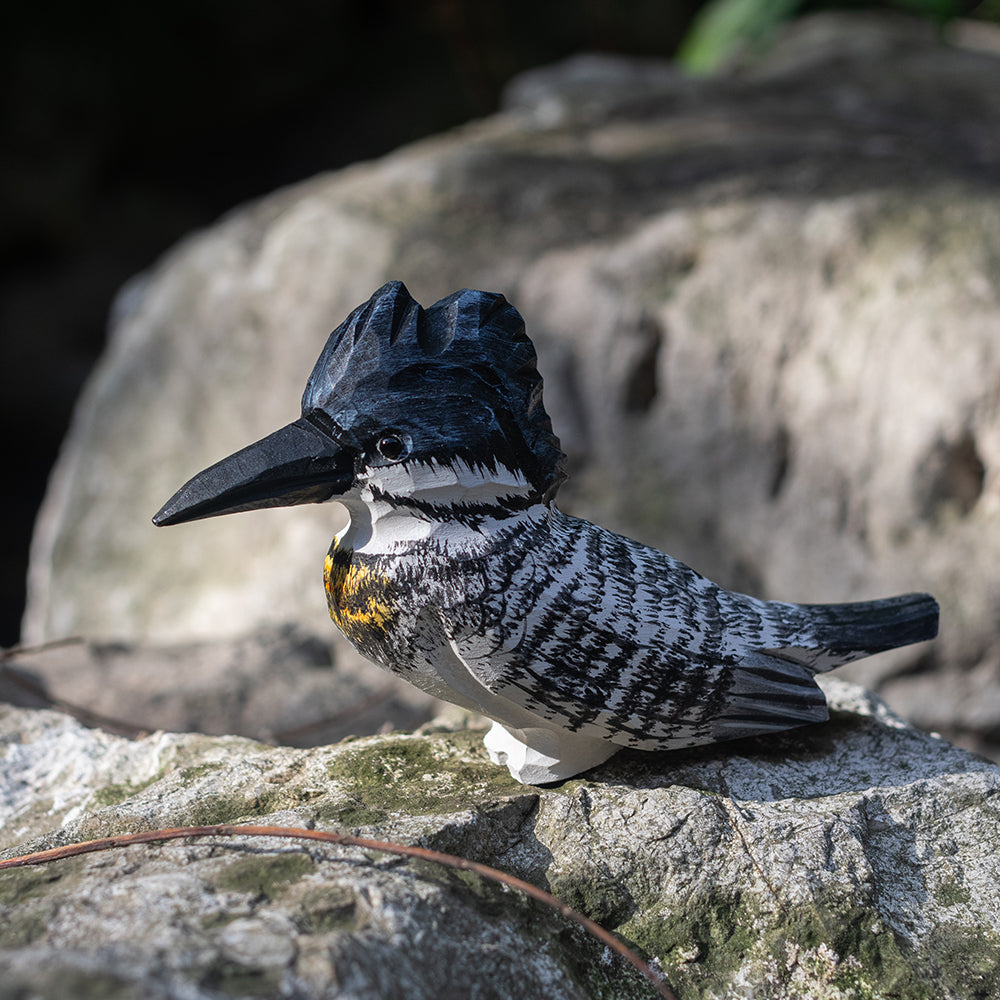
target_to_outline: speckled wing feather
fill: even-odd
[[[828,718],[825,699],[813,680],[813,673],[915,638],[937,612],[933,600],[922,594],[863,604],[815,606],[769,603],[724,590],[666,554],[554,510],[547,519],[496,554],[488,567],[479,567],[471,599],[445,609],[452,644],[471,673],[490,691],[572,731],[588,730],[618,744],[644,749],[681,747],[780,730]]]

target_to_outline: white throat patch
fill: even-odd
[[[546,516],[547,508],[539,502],[515,513],[504,507],[500,500],[530,497],[533,488],[523,476],[501,465],[493,471],[459,462],[449,465],[439,463],[409,462],[370,470],[353,499],[337,499],[350,513],[350,524],[336,535],[337,544],[365,554],[402,554],[415,544],[433,540],[454,551],[471,551],[492,544],[498,532],[511,530],[516,522]],[[456,516],[470,507],[478,507],[480,515],[473,525]],[[428,508],[418,509],[405,504],[394,505],[390,498],[419,501]],[[481,509],[496,506],[496,517]]]
[[[531,485],[522,474],[499,464],[492,471],[483,466],[473,466],[460,461],[448,464],[413,461],[369,470],[365,478],[365,484],[389,497],[410,498],[444,508],[496,503],[503,499],[529,496],[532,492]]]

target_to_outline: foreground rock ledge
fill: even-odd
[[[154,734],[135,743],[82,727],[57,713],[7,708],[0,715],[4,759],[0,784],[0,818],[6,855],[99,836],[166,826],[248,821],[344,830],[426,846],[485,862],[540,884],[631,942],[664,970],[681,997],[968,998],[993,996],[1000,969],[999,768],[906,725],[863,689],[828,679],[832,722],[778,737],[696,752],[646,755],[626,752],[582,778],[549,789],[520,786],[485,760],[478,732],[433,730],[370,737],[312,750],[278,748],[232,737]],[[0,971],[10,990],[51,997],[93,992],[115,997],[338,996],[558,998],[647,996],[649,987],[581,934],[528,900],[434,866],[321,845],[247,839],[144,846],[0,874]]]

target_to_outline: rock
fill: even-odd
[[[538,884],[610,928],[660,967],[680,997],[856,998],[923,997],[967,999],[993,997],[1000,970],[1000,875],[1000,768],[904,724],[877,699],[854,686],[825,678],[833,721],[776,737],[681,753],[623,753],[585,776],[554,787],[527,789],[487,762],[478,733],[443,731],[382,735],[315,749],[277,748],[232,737],[155,734],[133,742],[88,729],[58,713],[9,708],[0,711],[0,840],[7,855],[78,840],[183,824],[258,822],[339,830],[436,849],[484,862]],[[146,845],[0,874],[0,968],[7,993],[57,998],[102,989],[102,995],[205,998],[226,994],[310,997],[463,996],[567,998],[652,995],[631,970],[539,905],[467,875],[361,850],[294,841],[231,838]]]
[[[465,285],[502,291],[521,309],[539,349],[549,411],[571,457],[572,479],[561,495],[564,507],[667,549],[728,587],[780,599],[826,602],[929,589],[944,606],[940,642],[856,665],[847,673],[909,704],[929,677],[945,689],[992,659],[1000,588],[1000,394],[1000,284],[995,280],[1000,228],[1000,58],[984,50],[985,29],[972,48],[944,45],[916,21],[825,16],[801,22],[766,56],[727,79],[688,81],[666,64],[588,57],[532,74],[511,86],[508,111],[384,158],[280,191],[193,235],[119,296],[110,345],[83,398],[40,516],[34,541],[24,641],[81,633],[93,640],[168,643],[233,637],[290,621],[317,635],[328,627],[318,574],[338,518],[331,506],[259,512],[161,531],[148,518],[189,475],[293,418],[306,376],[330,329],[387,278],[401,278],[424,303]],[[954,699],[935,724],[985,747],[996,736]]]
[[[160,646],[131,643],[77,643],[15,654],[0,677],[0,700],[33,707],[54,706],[77,711],[77,716],[126,735],[157,730],[243,736],[305,747],[385,730],[417,728],[444,705],[367,661],[345,643],[331,649],[329,629],[322,637],[308,634],[298,627],[267,628],[235,640]]]

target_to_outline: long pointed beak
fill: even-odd
[[[354,473],[354,451],[344,447],[311,423],[301,418],[199,473],[178,490],[153,518],[154,525],[165,526],[225,514],[263,508],[322,502],[344,493],[350,487]]]

